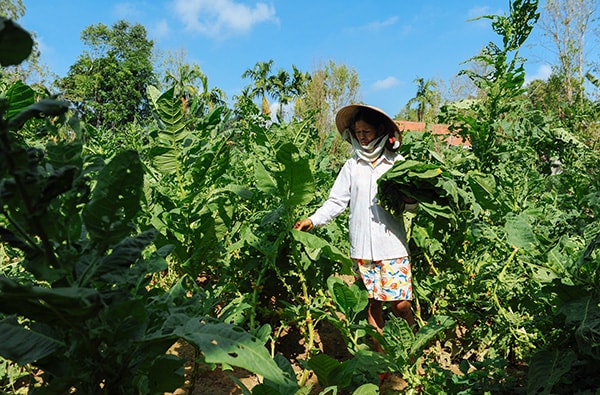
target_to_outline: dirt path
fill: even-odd
[[[222,371],[220,366],[213,370],[210,366],[204,365],[197,367],[196,380],[193,386],[189,380],[193,375],[194,348],[182,340],[175,344],[169,352],[177,355],[187,360],[186,367],[186,382],[184,387],[166,395],[234,395],[243,394],[242,390],[231,376],[236,378],[245,386],[250,389],[260,383],[260,378],[256,375],[243,369],[238,368],[228,371]],[[326,354],[338,359],[350,357],[341,336],[333,326],[325,323],[319,326],[316,336],[316,345]],[[295,332],[291,331],[280,337],[276,347],[278,352],[282,354],[291,362],[299,378],[301,370],[298,360],[307,358],[302,336]],[[311,375],[308,380],[308,384],[313,386],[311,394],[318,394],[324,389],[319,386],[316,376]]]

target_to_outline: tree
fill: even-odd
[[[279,103],[278,112],[279,117],[283,117],[283,110],[284,106],[294,99],[298,99],[303,94],[310,79],[310,74],[301,72],[296,66],[292,65],[293,72],[291,75],[285,70],[279,69],[276,75],[269,77],[269,90],[274,99]]]
[[[559,92],[558,85],[560,85],[560,81],[555,75],[551,75],[546,81],[539,79],[534,80],[528,83],[526,88],[527,90],[526,94],[531,104],[532,108],[540,111],[545,114],[550,113],[556,114],[560,109],[561,104],[561,99],[558,93]]]
[[[110,28],[103,24],[89,26],[82,33],[81,37],[85,45],[90,48],[92,52],[84,52],[70,69],[67,76],[57,83],[64,93],[65,98],[73,102],[81,114],[83,120],[97,127],[113,129],[124,123],[148,117],[150,113],[145,87],[156,82],[151,61],[153,41],[147,39],[146,29],[141,24],[131,25],[124,21],[119,21]]]
[[[360,102],[359,94],[360,84],[358,74],[356,70],[348,68],[345,64],[338,65],[331,59],[327,65],[320,65],[312,72],[304,94],[301,101],[296,105],[296,113],[301,116],[307,115],[310,111],[316,111],[315,118],[316,126],[322,135],[328,134],[331,130],[335,130],[334,115],[336,111],[345,105]]]
[[[448,86],[439,90],[445,92],[443,93],[442,104],[455,102],[466,99],[483,99],[487,95],[485,91],[477,87],[467,75],[463,74],[458,74],[449,80]],[[473,60],[467,62],[469,70],[473,73],[480,75],[486,75],[489,71],[489,66],[482,62],[473,59]]]
[[[25,13],[26,8],[24,5],[22,0],[0,0],[0,8],[2,16],[10,19],[17,20],[21,18]]]
[[[564,99],[568,104],[573,104],[574,101],[583,99],[582,92],[586,69],[589,65],[585,58],[586,38],[597,19],[596,14],[596,0],[547,0],[540,21],[540,26],[545,36],[551,40],[551,45],[557,57],[557,63],[554,67],[554,72],[563,79]]]
[[[271,72],[274,61],[271,60],[267,62],[257,62],[253,69],[248,69],[242,74],[242,78],[249,78],[253,80],[253,83],[242,90],[242,95],[251,99],[259,98],[262,102],[262,114],[270,114],[271,106],[268,99],[269,96],[278,104],[277,117],[282,118],[284,106],[294,99],[298,99],[303,93],[307,83],[310,79],[310,74],[301,72],[296,66],[292,65],[292,74],[283,69],[278,69],[276,73]]]
[[[434,80],[428,80],[418,77],[414,81],[417,85],[417,91],[415,96],[409,100],[406,106],[410,108],[412,105],[416,104],[416,114],[418,122],[423,122],[429,120],[434,116],[430,113],[437,111],[441,101],[441,96],[438,90],[438,83]]]
[[[271,68],[274,62],[272,59],[267,62],[257,62],[254,67],[243,72],[242,78],[249,78],[253,80],[253,84],[243,91],[251,98],[260,98],[262,103],[262,109],[265,114],[270,113],[270,107],[268,104],[267,93],[269,89],[269,75],[271,72]]]
[[[589,94],[585,89],[596,87],[592,72],[594,65],[588,58],[588,33],[597,33],[594,27],[598,19],[596,10],[597,0],[547,0],[540,18],[540,27],[548,41],[542,44],[556,54],[556,64],[552,65],[552,75],[545,81],[532,81],[527,88],[527,95],[532,107],[552,114],[561,122],[561,126],[573,132],[584,141],[597,141],[598,107],[594,102],[593,91]]]
[[[166,61],[167,64],[163,79],[164,85],[164,90],[174,87],[174,95],[181,98],[183,108],[186,113],[193,109],[193,115],[198,116],[202,116],[216,106],[225,105],[226,101],[226,94],[220,89],[215,87],[210,88],[208,82],[208,78],[196,63],[190,64],[185,62],[185,53],[180,53],[179,55],[171,56]]]

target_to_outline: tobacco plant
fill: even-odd
[[[530,108],[524,96],[524,67],[518,53],[537,20],[537,0],[514,0],[508,16],[487,16],[501,43],[490,43],[474,60],[487,66],[484,73],[465,71],[483,93],[482,98],[444,106],[440,120],[470,143],[470,148],[444,147],[434,134],[405,132],[401,152],[406,158],[381,179],[380,201],[400,216],[395,195],[399,189],[422,202],[417,216],[406,217],[411,244],[417,332],[390,315],[382,338],[365,320],[366,293],[358,283],[348,285],[337,274],[350,274],[344,215],[326,227],[307,233],[292,230],[294,221],[313,212],[325,199],[342,160],[328,156],[328,145],[335,144],[339,134],[316,130],[311,118],[274,121],[242,97],[234,112],[219,106],[205,114],[183,104],[173,88],[163,92],[148,88],[155,120],[147,125],[125,125],[118,137],[77,122],[67,102],[46,98],[19,81],[5,88],[0,99],[0,233],[2,262],[0,280],[0,363],[11,377],[0,377],[14,392],[18,381],[37,373],[41,381],[28,383],[32,393],[86,392],[91,393],[162,393],[182,385],[184,362],[165,351],[178,340],[184,339],[196,348],[195,362],[239,366],[263,376],[265,381],[247,393],[307,393],[307,374],[314,372],[325,391],[375,392],[379,372],[400,372],[411,390],[426,393],[545,393],[592,392],[598,388],[600,308],[599,246],[600,158],[551,116]],[[13,23],[2,20],[0,43],[15,42],[0,52],[1,65],[16,64],[26,57],[31,37]],[[282,336],[295,329],[303,336],[307,361],[298,361],[304,370],[296,380],[290,363],[277,352]],[[315,331],[326,321],[335,326],[346,345],[348,356],[340,361],[316,348]],[[371,337],[379,339],[387,354],[370,351]]]
[[[319,310],[327,300],[321,291],[321,286],[332,273],[349,270],[350,261],[337,247],[325,239],[291,229],[294,222],[307,212],[305,206],[315,199],[315,182],[313,166],[310,159],[315,157],[312,151],[317,133],[310,119],[282,124],[272,122],[256,111],[252,104],[239,108],[246,115],[237,123],[236,142],[240,156],[235,169],[242,176],[240,184],[246,184],[253,195],[241,207],[240,211],[249,213],[246,219],[240,226],[240,240],[232,246],[239,259],[231,259],[228,273],[231,279],[237,279],[242,299],[250,308],[248,326],[253,329],[259,322],[268,322],[277,328],[275,333],[287,328],[297,328],[306,339],[305,348],[310,354],[315,346],[315,328],[320,318]],[[307,377],[306,370],[298,382],[303,385]],[[278,342],[276,333],[273,341]]]
[[[159,244],[170,244],[176,247],[173,252],[174,266],[179,273],[188,275],[194,280],[201,274],[208,276],[214,275],[214,264],[224,252],[223,240],[232,228],[235,203],[238,196],[247,197],[249,192],[228,182],[227,173],[230,163],[229,133],[225,128],[228,112],[221,106],[202,117],[189,117],[179,97],[175,96],[173,88],[161,94],[153,87],[148,88],[156,124],[149,130],[149,141],[146,149],[148,160],[147,170],[148,177],[146,221],[160,231]]]
[[[447,314],[457,322],[457,334],[439,343],[439,349],[453,356],[462,373],[460,377],[446,371],[449,362],[427,360],[430,387],[441,386],[455,392],[469,390],[476,391],[546,393],[577,389],[585,391],[597,388],[598,305],[597,300],[598,256],[595,250],[598,243],[597,209],[598,183],[598,156],[566,130],[555,126],[556,121],[528,108],[523,96],[524,69],[517,50],[525,41],[537,19],[537,1],[513,1],[510,16],[490,16],[494,30],[501,36],[501,45],[490,44],[475,59],[489,66],[485,74],[467,73],[486,94],[486,98],[448,105],[443,110],[442,121],[450,125],[450,130],[472,143],[469,150],[453,148],[440,151],[435,149],[433,136],[410,134],[404,139],[403,153],[424,167],[439,168],[439,173],[431,178],[438,194],[449,198],[449,204],[442,210],[421,210],[414,220],[412,234],[417,302],[425,319],[432,314]],[[424,173],[408,173],[400,164],[386,176],[402,186],[414,185]],[[551,171],[551,158],[558,159],[561,165],[560,171]],[[530,362],[530,368],[520,367],[523,361]]]
[[[211,317],[212,307],[201,292],[191,294],[179,282],[166,291],[150,286],[151,274],[167,269],[166,258],[174,248],[168,245],[152,248],[158,232],[151,228],[140,230],[136,226],[144,184],[144,169],[137,152],[124,149],[108,159],[84,157],[82,143],[76,139],[51,141],[41,148],[25,145],[21,132],[35,124],[36,129],[50,131],[79,123],[70,121],[68,102],[52,99],[34,100],[34,90],[21,83],[15,83],[0,98],[0,195],[1,199],[0,236],[8,258],[19,265],[25,272],[4,271],[0,278],[0,356],[23,366],[31,366],[37,377],[28,382],[29,393],[54,394],[72,393],[157,394],[175,390],[183,384],[183,359],[166,352],[180,338],[199,348],[206,363],[238,365],[265,377],[264,387],[271,387],[282,393],[294,391],[297,382],[272,359],[261,340],[237,327]],[[72,136],[81,135],[81,130],[73,130]]]

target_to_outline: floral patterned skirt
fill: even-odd
[[[411,266],[409,257],[396,258],[374,261],[359,259],[354,259],[355,264],[358,266],[358,271],[366,288],[369,293],[369,298],[384,301],[407,300],[413,300]]]

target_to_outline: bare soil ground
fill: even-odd
[[[208,366],[204,365],[197,366],[196,380],[192,383],[194,364],[194,349],[188,344],[180,340],[169,351],[189,361],[186,365],[186,381],[185,386],[168,395],[234,395],[243,394],[242,388],[234,381],[233,377],[237,378],[244,386],[250,389],[260,383],[260,377],[243,369],[237,368],[225,372],[219,367],[212,369]],[[350,357],[340,334],[336,328],[326,322],[322,322],[317,326],[316,342],[321,351],[334,358],[341,360]],[[280,338],[276,346],[277,350],[292,362],[298,378],[303,373],[298,361],[306,358],[306,354],[303,337],[295,331],[290,331]],[[383,383],[380,393],[399,393],[406,384],[401,378],[392,376]],[[318,395],[323,389],[319,384],[316,376],[310,374],[307,385],[312,386],[310,395]],[[342,390],[337,394],[345,394]]]
[[[230,395],[243,394],[242,390],[234,380],[233,377],[237,378],[246,388],[251,389],[262,381],[259,376],[240,368],[234,368],[233,370],[223,371],[220,366],[212,370],[210,366],[204,365],[195,366],[197,370],[195,383],[191,382],[194,366],[194,352],[193,347],[181,340],[171,348],[171,352],[187,360],[186,369],[186,382],[184,387],[177,390],[171,395],[199,395],[203,394],[220,395]],[[305,358],[304,339],[300,334],[294,331],[289,331],[281,337],[276,345],[277,351],[281,353],[291,362],[299,377],[302,372],[298,360]],[[346,348],[339,336],[335,334],[335,328],[325,324],[326,329],[317,332],[317,343],[322,350],[329,353],[332,351],[345,352]],[[316,377],[309,377],[309,383],[313,385],[313,390],[310,394],[318,394],[322,389],[318,384]]]

